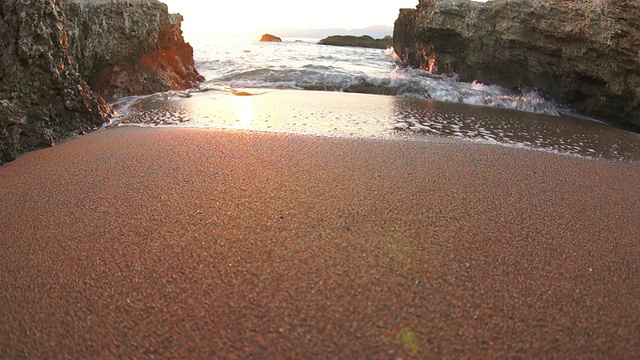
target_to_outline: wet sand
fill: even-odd
[[[640,168],[639,164],[590,160],[539,152],[457,142],[423,142],[347,139],[191,129],[118,128],[102,130],[23,157],[0,168],[0,358],[330,358],[640,358]]]

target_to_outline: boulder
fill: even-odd
[[[263,34],[260,40],[262,42],[281,42],[282,40],[281,38],[274,35],[268,34]]]
[[[497,0],[483,3],[467,0],[420,0],[416,9],[402,9],[395,23],[393,45],[397,54],[405,64],[440,74],[457,75],[461,81],[477,81],[513,88],[534,88],[556,101],[569,105],[578,111],[636,131],[640,130],[640,10],[639,2],[622,0],[585,0],[563,1],[521,0]]]

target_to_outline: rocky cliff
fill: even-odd
[[[170,15],[165,4],[156,0],[63,0],[67,22],[66,30],[69,40],[69,53],[78,63],[80,73],[93,89],[108,100],[125,96],[145,94],[174,89],[185,89],[195,87],[202,79],[195,68],[192,47],[183,40],[181,28],[182,17],[177,14]]]
[[[416,9],[402,9],[394,27],[394,48],[399,57],[408,65],[425,69],[438,74],[457,74],[461,81],[477,81],[515,88],[519,87],[536,88],[551,98],[571,106],[578,111],[638,131],[640,130],[640,16],[640,5],[637,1],[615,0],[576,0],[570,1],[516,0],[498,0],[481,3],[468,0],[420,0]]]
[[[195,86],[202,79],[195,69],[192,47],[184,42],[180,28],[181,16],[168,14],[167,6],[155,0],[0,0],[0,164],[14,159],[22,153],[51,145],[61,139],[98,128],[109,118],[110,111],[102,96],[108,99],[124,96],[149,93],[171,89],[183,89]]]
[[[0,164],[12,160],[24,152],[52,145],[55,141],[73,134],[90,130],[102,125],[109,113],[109,109],[102,98],[95,95],[77,72],[77,65],[68,54],[68,40],[65,30],[65,18],[60,0],[40,1],[4,0],[0,2]]]

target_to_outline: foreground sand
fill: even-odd
[[[587,160],[523,150],[455,143],[354,140],[252,133],[195,130],[124,128],[101,131],[28,155],[0,168],[0,358],[90,357],[307,358],[493,358],[497,357],[640,358],[640,165]]]

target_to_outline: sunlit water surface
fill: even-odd
[[[262,89],[237,89],[232,92],[213,90],[185,92],[171,92],[142,97],[124,99],[113,106],[122,113],[113,123],[119,125],[189,127],[277,132],[323,136],[405,139],[417,141],[432,141],[436,139],[459,139],[480,143],[531,149],[568,155],[636,162],[640,161],[640,135],[594,122],[565,116],[553,116],[505,109],[444,102],[410,97],[361,94],[347,94],[338,92]]]
[[[392,50],[326,46],[317,44],[318,39],[286,39],[280,43],[260,43],[257,39],[233,40],[198,39],[192,42],[197,69],[207,79],[198,91],[174,92],[122,99],[112,105],[122,113],[113,123],[119,125],[191,127],[279,132],[327,136],[405,139],[424,141],[459,139],[481,143],[526,148],[569,155],[640,162],[640,135],[612,128],[588,119],[571,118],[577,115],[564,106],[547,100],[535,91],[523,90],[518,91],[477,83],[462,83],[453,78],[432,75],[426,71],[400,67]]]

